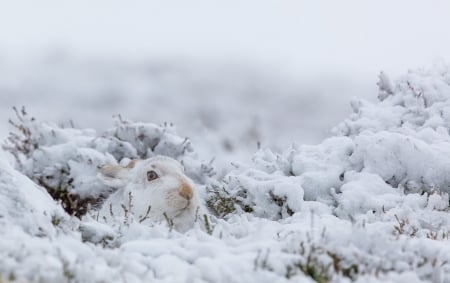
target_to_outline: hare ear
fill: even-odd
[[[106,185],[111,187],[118,188],[122,187],[126,184],[128,173],[130,168],[126,168],[116,165],[105,165],[100,168],[100,169],[97,175],[98,178]]]
[[[129,164],[125,167],[131,169],[135,167],[137,162],[140,160],[137,159],[133,159],[128,163]]]

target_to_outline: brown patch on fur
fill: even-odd
[[[138,160],[136,159],[134,159],[130,161],[126,167],[127,168],[131,169],[134,168]]]
[[[188,184],[182,180],[179,192],[179,196],[180,195],[186,199],[189,200],[193,197],[193,191],[192,187]]]
[[[118,175],[121,169],[121,167],[116,165],[105,165],[100,168],[100,172],[105,176],[107,177],[116,178]]]

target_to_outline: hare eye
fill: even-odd
[[[147,177],[148,181],[150,181],[154,180],[158,178],[158,174],[154,171],[148,171],[147,173]]]

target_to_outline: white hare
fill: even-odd
[[[134,219],[141,222],[150,221],[168,221],[173,223],[173,227],[179,231],[185,231],[192,227],[194,223],[199,205],[193,182],[184,174],[184,170],[181,164],[177,161],[168,157],[158,156],[143,160],[133,160],[127,167],[123,167],[116,165],[106,165],[101,168],[97,176],[107,185],[118,189],[105,202],[99,212],[99,218],[108,220],[116,216],[129,216],[133,214]]]

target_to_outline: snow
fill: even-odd
[[[236,161],[230,167],[214,161],[192,141],[178,135],[174,126],[118,120],[112,128],[102,131],[71,128],[31,119],[26,114],[19,114],[18,122],[31,130],[17,136],[15,140],[30,151],[20,152],[11,141],[7,142],[0,163],[0,274],[5,280],[60,282],[371,282],[450,282],[449,203],[450,130],[450,72],[446,66],[436,66],[430,69],[413,71],[393,82],[384,73],[380,77],[378,103],[354,100],[351,104],[354,112],[333,130],[334,135],[315,145],[295,145],[278,152],[263,147],[255,153],[251,162]],[[183,162],[186,172],[196,183],[204,210],[191,230],[181,233],[171,228],[170,221],[140,223],[132,217],[104,223],[97,222],[95,205],[77,211],[80,218],[68,214],[45,190],[65,203],[67,193],[80,201],[93,199],[99,202],[112,191],[95,178],[99,166],[108,163],[125,165],[132,158],[149,158],[160,154],[169,156]]]
[[[65,217],[62,208],[58,206],[42,187],[39,187],[23,175],[14,170],[6,161],[3,151],[0,165],[2,170],[0,171],[1,177],[0,185],[2,194],[0,201],[1,205],[0,216],[2,224],[2,230],[6,230],[9,225],[13,225],[24,230],[27,233],[31,235],[53,235],[55,232],[53,226],[51,225],[52,217]]]

